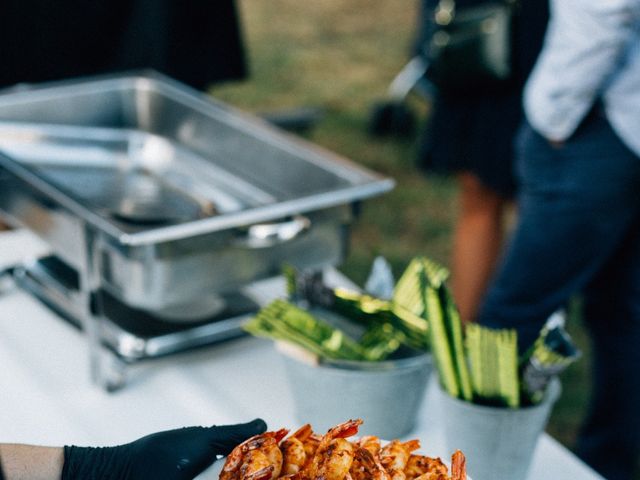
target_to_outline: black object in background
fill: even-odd
[[[0,86],[37,82],[116,71],[145,68],[157,70],[196,88],[203,89],[212,82],[244,78],[247,72],[237,9],[233,0],[4,0],[0,5]]]

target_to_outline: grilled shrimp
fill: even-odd
[[[307,451],[305,447],[305,442],[308,442],[313,433],[310,425],[306,424],[295,432],[289,437],[283,441],[280,445],[283,455],[282,474],[286,476],[298,473],[307,463]],[[309,457],[310,459],[315,451],[315,446],[313,451]]]
[[[345,476],[348,475],[353,461],[354,452],[354,447],[352,443],[342,438],[332,440],[323,459],[319,465],[314,477],[316,480],[344,480]]]
[[[375,436],[364,436],[359,440],[358,445],[371,453],[376,458],[379,453],[381,446],[379,438]]]
[[[466,480],[466,460],[464,456],[460,450],[458,450],[452,455],[451,468],[451,480]]]
[[[343,480],[349,469],[353,460],[353,445],[349,442],[343,439],[356,434],[363,420],[350,420],[329,429],[320,441],[311,462],[304,468],[303,475],[312,479],[317,479],[330,480],[329,476],[322,477],[322,475],[332,474],[332,476],[346,468],[338,480]]]
[[[255,449],[247,452],[243,459],[242,463],[239,470],[239,478],[244,479],[254,478],[256,475],[261,478],[269,472],[270,476],[273,472],[273,467],[269,458],[263,451]]]
[[[354,458],[350,471],[352,480],[390,480],[390,477],[375,455],[365,448],[363,447],[356,447]]]
[[[415,480],[451,480],[449,476],[446,474],[439,473],[435,472],[429,472],[431,473],[426,473],[415,478]]]
[[[418,440],[413,440],[403,443],[398,440],[393,440],[381,449],[379,457],[382,464],[390,475],[391,480],[404,480],[407,478],[404,471],[412,451],[420,448],[420,444]]]
[[[289,438],[282,443],[280,447],[283,455],[282,474],[285,475],[291,475],[297,473],[306,463],[306,455],[303,444],[298,438]]]
[[[243,474],[242,477],[243,480],[270,480],[275,477],[273,477],[274,466],[270,465],[250,473]]]
[[[289,432],[285,428],[274,432],[266,432],[250,438],[233,449],[227,458],[220,476],[220,480],[266,480],[272,478],[278,478],[282,465],[282,454],[277,444]]]
[[[314,435],[314,433],[310,424],[305,424],[297,430],[297,431],[290,435],[290,438],[294,437],[302,441],[305,441]]]
[[[404,471],[408,480],[413,480],[419,478],[425,474],[441,474],[447,476],[448,474],[448,469],[444,463],[442,462],[440,458],[432,458],[421,455],[411,455],[408,461]],[[422,478],[420,480],[428,480]]]
[[[304,448],[307,456],[307,463],[311,461],[322,439],[322,436],[312,433],[307,439],[303,441]]]

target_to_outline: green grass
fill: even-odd
[[[416,168],[417,140],[373,139],[366,132],[372,104],[384,97],[390,81],[406,62],[416,23],[417,0],[324,0],[313,2],[294,0],[239,0],[249,57],[251,76],[246,82],[216,86],[211,92],[214,96],[248,111],[265,112],[298,107],[320,107],[326,113],[308,138],[314,142],[395,179],[398,185],[391,193],[364,203],[362,213],[353,228],[350,254],[341,269],[356,282],[362,284],[375,255],[384,255],[391,263],[395,273],[399,274],[414,255],[426,255],[447,265],[451,249],[451,236],[457,208],[455,183],[447,179],[426,177]],[[563,395],[556,407],[548,429],[551,434],[569,447],[575,439],[577,426],[586,406],[589,358],[587,341],[578,319],[573,318],[569,328],[585,353],[584,358],[563,376]],[[414,98],[411,104],[423,119],[428,106]]]

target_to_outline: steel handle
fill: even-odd
[[[256,249],[272,247],[292,240],[298,237],[311,228],[311,221],[306,217],[298,215],[291,219],[282,222],[258,224],[250,226],[242,237],[237,238],[234,243],[239,246],[252,249]]]

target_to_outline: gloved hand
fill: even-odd
[[[215,461],[217,455],[227,455],[236,446],[249,437],[262,433],[267,429],[264,420],[257,419],[249,423],[236,425],[204,427],[190,427],[151,434],[128,444],[111,447],[87,447],[65,446],[62,480],[101,480],[105,479],[122,480],[144,480],[148,479],[179,480],[192,479],[203,471]]]

